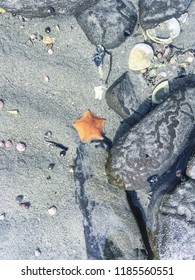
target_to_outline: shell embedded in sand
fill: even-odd
[[[4,106],[4,104],[3,100],[0,99],[0,108],[1,110]]]
[[[20,143],[17,143],[16,148],[19,152],[22,152],[26,150],[26,144],[22,142],[18,142]]]
[[[143,43],[138,43],[140,44],[136,44],[129,54],[129,58],[128,63],[130,69],[136,71],[142,70],[149,67],[151,65],[154,54],[152,47],[150,45]]]
[[[146,31],[146,35],[153,41],[157,43],[163,44],[167,44],[165,45],[172,43],[173,39],[177,37],[180,33],[180,25],[177,19],[173,18],[170,19],[165,21],[159,24],[155,27],[151,29],[147,29]]]
[[[57,208],[54,206],[53,206],[49,208],[48,211],[49,215],[52,216],[56,215],[57,211]]]
[[[167,80],[160,82],[155,88],[153,91],[152,96],[152,102],[155,104],[160,104],[162,102],[170,95],[169,84],[168,80]]]

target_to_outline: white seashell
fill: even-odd
[[[0,221],[4,220],[6,215],[7,214],[4,213],[0,214]]]
[[[54,206],[53,206],[49,208],[48,211],[49,215],[53,216],[56,215],[57,211],[57,208]]]
[[[95,95],[95,99],[101,100],[103,95],[103,93],[104,95],[107,89],[108,88],[104,85],[99,85],[101,86],[94,87]]]
[[[157,43],[163,44],[167,44],[165,45],[172,43],[173,39],[177,37],[180,33],[180,25],[177,19],[173,18],[170,19],[165,21],[159,24],[155,27],[151,29],[147,29],[146,31],[146,35],[153,41]]]
[[[152,102],[155,104],[160,104],[162,102],[170,95],[169,84],[168,80],[167,80],[160,82],[155,88],[153,91],[152,96]]]
[[[38,248],[37,248],[34,253],[36,257],[39,257],[41,254],[41,250]]]
[[[130,69],[136,71],[142,70],[147,68],[151,65],[154,54],[153,50],[151,46],[145,43],[139,43],[134,46],[129,55],[129,57],[128,64]]]

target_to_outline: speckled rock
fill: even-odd
[[[43,17],[48,16],[55,13],[58,14],[63,14],[67,15],[82,11],[97,2],[97,0],[70,0],[72,1],[66,0],[57,0],[59,1],[51,0],[38,0],[40,1],[34,0],[17,0],[13,1],[7,0],[2,0],[0,6],[4,8],[5,10],[13,13],[17,13],[27,17]],[[54,10],[50,9],[50,10],[47,9],[51,6]]]
[[[149,110],[151,106],[151,101],[148,99],[149,95],[149,90],[147,85],[141,74],[131,74],[131,77],[129,72],[125,72],[122,76],[117,79],[108,89],[105,96],[108,106],[116,112],[120,116],[125,119],[131,117],[136,121],[140,120]]]
[[[156,231],[149,234],[150,242],[153,252],[155,252],[155,259],[174,260],[174,259],[181,260],[191,260],[195,259],[195,209],[194,205],[195,197],[195,180],[189,180],[184,183],[180,183],[171,194],[168,194],[162,197],[161,203],[159,205],[157,216],[157,226]]]
[[[92,44],[96,45],[101,44],[108,48],[114,48],[119,46],[123,42],[124,42],[127,36],[132,34],[137,21],[137,13],[134,5],[130,1],[122,0],[111,0],[103,1],[105,0],[100,0],[97,4],[81,13],[79,12],[76,16],[78,22],[81,27]]]
[[[159,23],[171,18],[172,17],[178,17],[185,12],[188,8],[192,0],[182,0],[166,1],[160,0],[162,1],[153,0],[147,1],[149,0],[139,0],[139,14],[140,22],[143,28],[146,29],[151,28],[158,24]]]
[[[195,107],[194,88],[187,88],[181,86],[176,92],[178,94],[174,94],[158,106],[139,122],[114,145],[111,150],[107,165],[107,173],[110,183],[133,190],[148,186],[159,178],[175,161],[178,156],[185,148],[188,143],[191,132],[194,126]],[[195,75],[189,77],[190,81],[188,86],[195,86]]]

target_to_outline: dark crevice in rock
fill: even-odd
[[[142,238],[146,248],[148,255],[148,260],[152,260],[153,258],[153,253],[150,246],[147,232],[146,225],[146,217],[143,209],[137,197],[137,195],[135,191],[126,191],[127,200],[134,215],[138,224]]]

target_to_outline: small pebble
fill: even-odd
[[[48,54],[51,54],[49,55],[53,54],[53,50],[52,49],[48,49]]]
[[[23,200],[24,196],[23,195],[19,195],[14,199],[19,203]]]
[[[52,134],[52,132],[51,131],[47,131],[44,136],[45,139],[47,139],[51,138]]]
[[[5,141],[3,140],[1,141],[0,142],[0,148],[3,148],[5,145]]]
[[[57,208],[54,206],[53,206],[49,208],[48,211],[49,215],[53,216],[56,215],[57,211]]]
[[[5,218],[6,214],[5,213],[1,213],[3,214],[0,214],[0,221],[3,221]]]
[[[13,145],[12,141],[10,140],[6,140],[5,143],[5,148],[11,148]]]
[[[22,152],[26,150],[26,144],[22,142],[18,142],[20,143],[17,143],[16,148],[19,152]]]
[[[162,60],[163,58],[163,54],[160,52],[158,52],[157,56],[158,60]]]
[[[41,251],[38,247],[35,251],[35,253],[34,253],[36,257],[39,257],[41,255]]]
[[[60,156],[63,157],[66,155],[66,151],[64,150],[60,152]]]
[[[51,28],[50,27],[46,27],[45,30],[45,32],[49,34],[51,32]]]
[[[44,82],[47,83],[48,83],[50,79],[49,78],[46,74],[44,77]]]
[[[130,29],[128,29],[124,31],[124,36],[127,37],[131,35],[131,33],[132,33]]]
[[[51,163],[48,165],[48,169],[51,170],[54,168],[55,164],[56,163]]]
[[[69,172],[72,173],[74,173],[74,166],[72,164],[69,168]]]
[[[3,100],[0,99],[0,108],[1,110],[4,106],[4,104]]]
[[[29,202],[25,202],[23,203],[19,203],[19,207],[25,209],[29,209],[30,207],[30,203]]]
[[[47,11],[49,14],[54,15],[55,14],[55,10],[52,6],[48,6]]]

